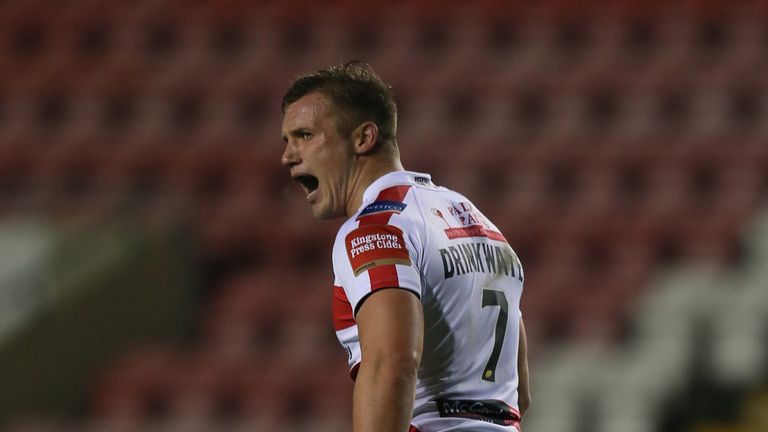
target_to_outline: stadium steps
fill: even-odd
[[[692,427],[689,432],[759,432],[768,430],[768,387],[763,386],[762,388],[749,394],[737,419],[731,423],[709,422],[702,422]]]
[[[186,337],[192,325],[194,281],[189,279],[194,272],[185,234],[180,225],[164,229],[158,227],[152,234],[129,223],[56,225],[41,220],[14,223],[6,221],[0,225],[2,263],[13,266],[0,269],[0,293],[4,310],[0,331],[0,428],[5,427],[7,421],[30,416],[70,418],[87,409],[89,394],[89,382],[94,370],[108,364],[129,344],[154,342],[171,344]]]
[[[567,345],[563,349],[543,354],[532,366],[533,408],[525,422],[525,427],[534,430],[557,430],[566,432],[586,429],[609,432],[649,432],[658,430],[669,408],[665,406],[686,393],[697,380],[706,380],[711,386],[749,390],[768,378],[768,351],[765,347],[764,336],[768,330],[768,299],[765,295],[764,283],[766,275],[765,263],[768,258],[768,214],[763,214],[744,235],[748,240],[742,266],[733,268],[692,265],[679,266],[661,271],[651,284],[633,312],[631,336],[613,347],[580,342]],[[762,400],[758,393],[748,404],[754,412],[760,412]]]

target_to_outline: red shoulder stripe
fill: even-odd
[[[368,272],[371,284],[371,291],[383,288],[395,287],[400,286],[395,264],[389,265],[383,265],[371,268]],[[383,189],[376,198],[377,201],[382,200],[403,202],[408,192],[412,187],[409,185],[399,185]],[[378,225],[385,225],[389,223],[392,213],[387,212],[368,216],[360,220],[359,226]]]

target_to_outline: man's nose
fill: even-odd
[[[301,161],[294,145],[287,143],[284,151],[281,157],[281,161],[282,165],[289,167],[293,165],[297,164]]]

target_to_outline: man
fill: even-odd
[[[390,90],[368,65],[355,62],[299,77],[283,97],[282,137],[286,145],[281,161],[304,190],[313,214],[318,219],[346,217],[334,243],[333,321],[338,338],[347,351],[353,380],[353,431],[520,431],[519,421],[529,404],[526,344],[519,304],[523,286],[523,271],[519,260],[499,230],[464,196],[434,184],[429,175],[403,171],[396,140],[396,107]]]

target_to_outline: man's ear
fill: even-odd
[[[358,126],[352,133],[352,138],[354,146],[354,150],[355,154],[360,155],[366,154],[372,152],[375,148],[378,137],[378,127],[373,121],[365,121]]]

